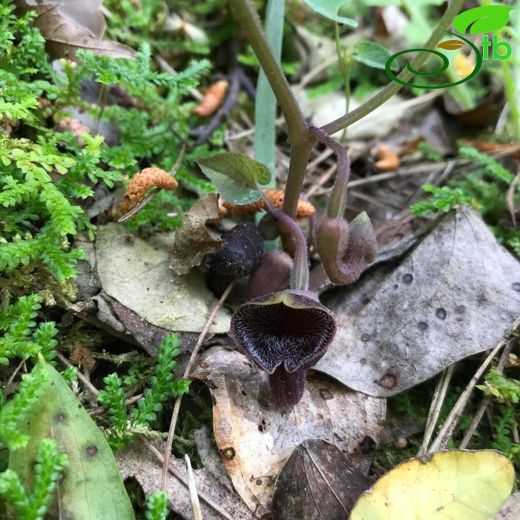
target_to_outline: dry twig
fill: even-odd
[[[233,287],[234,283],[232,281],[228,286],[213,309],[210,313],[203,329],[200,334],[196,344],[194,347],[183,375],[184,380],[188,378],[194,365],[203,342],[207,334],[218,311],[225,301]],[[164,457],[162,477],[162,488],[166,492],[168,483],[168,470],[171,456],[171,452],[174,438],[175,430],[182,401],[182,393],[176,400],[172,414],[168,435],[164,452]]]
[[[514,323],[509,334],[508,334],[493,348],[484,361],[475,373],[462,393],[452,409],[436,438],[429,448],[428,453],[433,453],[441,450],[445,448],[468,402],[472,392],[478,381],[485,372],[498,352],[510,342],[514,340],[513,335],[520,325],[520,317]]]

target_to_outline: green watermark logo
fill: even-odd
[[[416,88],[431,89],[436,89],[452,87],[470,80],[478,73],[482,66],[484,60],[506,60],[510,58],[512,52],[509,42],[499,40],[497,35],[493,34],[491,40],[488,33],[492,33],[501,29],[507,25],[512,7],[501,5],[489,5],[466,10],[455,17],[453,24],[455,32],[447,31],[449,35],[455,38],[441,42],[437,47],[443,50],[417,48],[404,50],[396,53],[389,57],[385,65],[386,72],[390,79],[402,85]],[[399,79],[399,73],[394,72],[397,59],[406,54],[423,52],[437,56],[440,60],[440,65],[434,70],[427,71],[415,70],[410,61],[404,68],[418,77],[431,77],[444,73],[450,66],[450,52],[464,48],[467,44],[475,55],[475,64],[473,70],[461,80],[445,84],[426,84],[405,82]],[[465,38],[462,34],[483,35],[480,44],[472,42],[469,38]]]

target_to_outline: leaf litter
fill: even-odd
[[[461,208],[455,213],[447,215],[430,234],[390,273],[381,282],[372,297],[362,303],[357,299],[346,299],[333,308],[338,324],[338,334],[324,357],[314,369],[333,377],[350,388],[375,396],[391,396],[429,379],[446,367],[465,357],[490,349],[504,336],[520,313],[520,292],[515,289],[520,280],[520,263],[499,244],[480,217],[470,208]],[[364,284],[371,284],[369,275],[359,285],[355,292],[364,293]]]

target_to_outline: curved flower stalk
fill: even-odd
[[[339,285],[347,285],[355,282],[374,259],[377,252],[377,239],[372,225],[366,212],[362,212],[349,224],[345,219],[323,217],[318,224],[316,231],[316,246],[326,272],[332,282]]]
[[[237,309],[232,318],[230,332],[235,341],[246,354],[260,368],[268,373],[274,401],[284,408],[294,406],[302,397],[305,385],[306,370],[313,365],[324,355],[336,332],[336,324],[331,312],[316,299],[312,293],[305,291],[286,290],[265,295],[249,301]]]

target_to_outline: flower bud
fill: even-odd
[[[363,211],[350,224],[339,218],[323,217],[318,224],[316,231],[316,246],[326,272],[332,282],[339,285],[347,285],[355,282],[374,259],[377,252],[377,241],[375,232],[367,214]]]
[[[250,296],[253,298],[266,294],[287,289],[289,285],[291,273],[293,268],[293,259],[286,253],[279,250],[273,250],[263,256],[258,267],[250,278]]]

